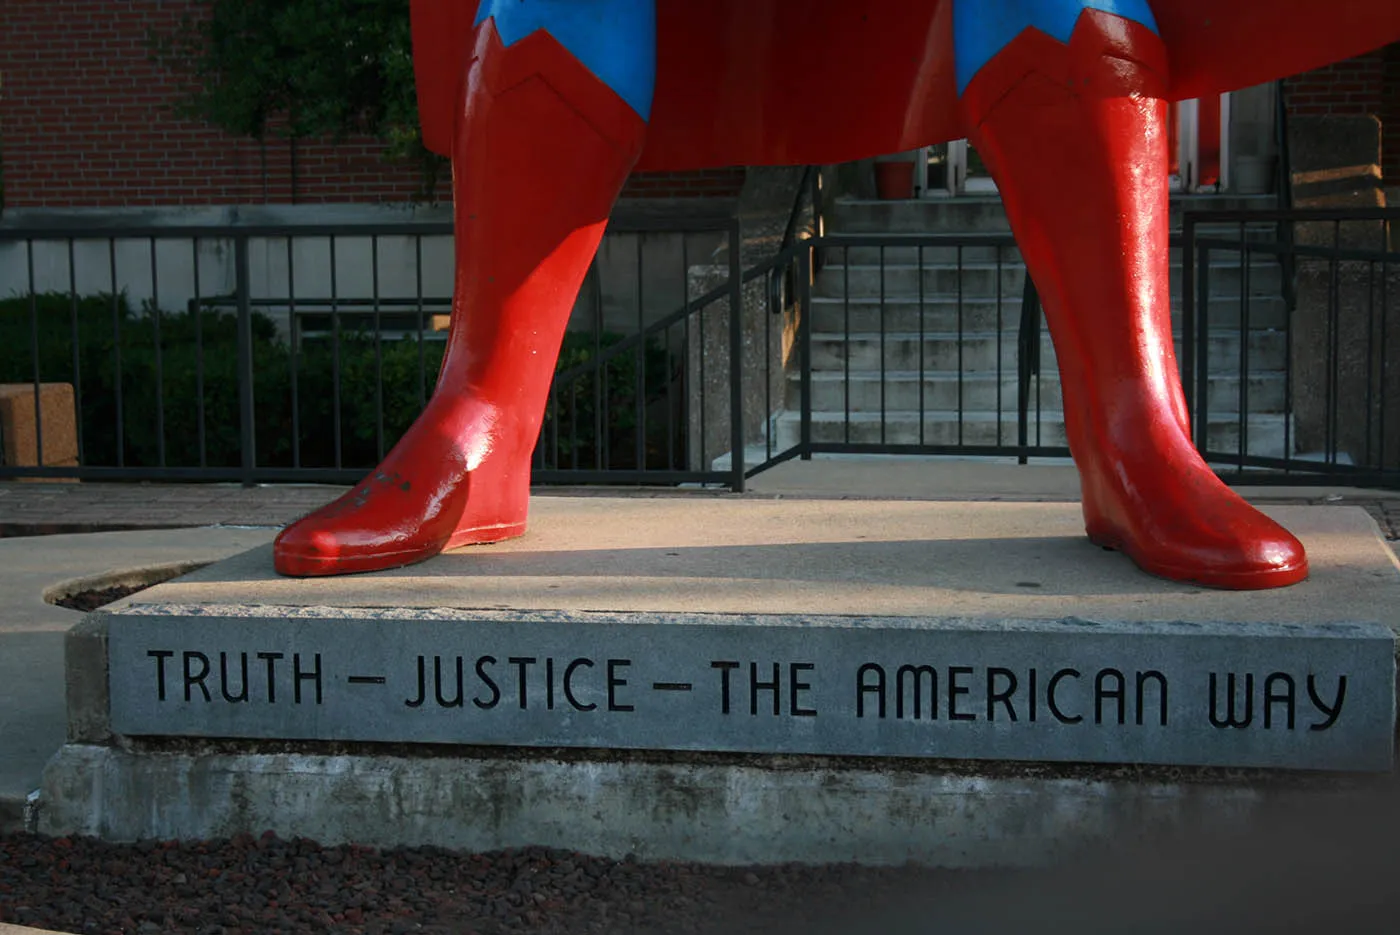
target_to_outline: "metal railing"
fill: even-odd
[[[0,464],[0,477],[62,477],[95,480],[177,480],[354,482],[379,461],[421,410],[433,386],[444,345],[441,330],[452,294],[451,223],[427,223],[247,226],[243,227],[0,228],[0,382],[32,387],[33,417],[18,419],[30,456]],[[684,430],[692,411],[707,412],[743,382],[738,371],[726,385],[706,380],[684,320],[737,320],[739,235],[736,221],[638,218],[613,223],[590,279],[607,278],[607,303],[592,289],[572,317],[534,465],[539,482],[741,483],[741,473],[715,470],[707,463],[720,453],[694,443]],[[700,296],[691,281],[692,261],[728,253]],[[588,416],[596,440],[570,447],[564,424]],[[634,417],[652,408],[661,418]]]
[[[1184,290],[1183,368],[1197,447],[1228,481],[1257,483],[1321,483],[1400,487],[1400,313],[1393,307],[1400,296],[1400,257],[1391,238],[1400,219],[1400,209],[1296,210],[1199,212],[1186,215],[1182,239],[1186,256]],[[1241,280],[1235,302],[1218,302],[1212,284],[1223,270],[1238,270]],[[1251,279],[1272,272],[1282,278],[1281,315],[1272,308],[1274,289],[1255,287]],[[1217,377],[1228,364],[1239,376],[1232,386],[1222,387]]]
[[[738,222],[638,220],[613,224],[565,338],[532,464],[537,483],[710,484],[742,489],[746,478],[785,460],[829,453],[1015,458],[1068,457],[1058,375],[1035,292],[1009,234],[795,236],[772,259],[742,271]],[[374,466],[423,407],[440,361],[451,286],[451,229],[445,224],[0,231],[0,274],[17,295],[0,303],[0,381],[33,387],[33,462],[0,464],[0,477],[352,482]],[[1400,211],[1188,212],[1179,238],[1180,356],[1197,446],[1231,481],[1395,485],[1400,476],[1400,333],[1392,309],[1400,261],[1389,240]],[[49,458],[66,423],[74,436],[71,457]],[[45,383],[71,384],[72,402],[49,400]],[[810,198],[821,198],[809,172]]]

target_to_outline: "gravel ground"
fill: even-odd
[[[77,933],[178,933],[235,935],[268,932],[421,933],[655,933],[863,931],[857,920],[914,892],[930,893],[973,875],[906,868],[879,870],[849,866],[742,868],[604,860],[561,851],[532,849],[484,854],[458,854],[431,848],[380,850],[355,846],[321,847],[307,840],[283,841],[270,834],[199,843],[151,842],[120,846],[90,839],[48,839],[24,834],[0,838],[0,921]]]

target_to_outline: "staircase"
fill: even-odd
[[[1017,444],[1017,346],[1026,270],[1014,245],[953,247],[865,246],[830,249],[814,286],[811,313],[813,442],[864,445],[1005,446]],[[1249,327],[1243,338],[1248,377],[1244,398],[1247,454],[1280,457],[1285,454],[1285,307],[1280,266],[1266,255],[1253,253],[1246,269],[1239,253],[1214,252],[1209,273],[1208,449],[1236,455],[1241,443],[1241,296],[1246,293]],[[830,234],[1010,234],[1005,214],[998,198],[938,201],[841,201],[836,204]],[[1029,442],[1054,447],[1066,445],[1058,372],[1049,333],[1041,328],[1041,372],[1032,385]],[[798,444],[801,430],[801,373],[789,372],[784,409],[771,419],[775,451]],[[1173,228],[1178,231],[1183,210],[1272,206],[1272,199],[1193,196],[1173,202]],[[1182,261],[1179,248],[1172,248],[1171,271],[1176,348],[1181,358],[1180,327]],[[1246,238],[1273,239],[1273,226],[1245,230]],[[1238,238],[1237,224],[1221,235]]]

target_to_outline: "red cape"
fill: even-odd
[[[658,0],[658,76],[647,141],[638,169],[670,171],[733,165],[826,164],[901,151],[965,136],[953,72],[952,3],[947,0]],[[1241,88],[1316,68],[1400,40],[1400,0],[1153,0],[1152,6],[1169,53],[1173,99],[1193,98]],[[453,112],[473,33],[477,0],[412,0],[414,55],[425,144],[434,151],[450,156]]]

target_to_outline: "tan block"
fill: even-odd
[[[39,434],[36,430],[35,384],[0,384],[0,465],[30,467],[39,466]],[[72,385],[67,383],[44,383],[39,385],[39,415],[42,421],[43,467],[69,467],[78,465],[78,455],[75,398]]]

